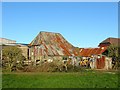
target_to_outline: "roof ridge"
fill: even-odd
[[[51,33],[55,34],[59,34],[61,33],[54,32],[42,31],[38,32],[41,33]]]

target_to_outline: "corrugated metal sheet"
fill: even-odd
[[[39,51],[39,55],[52,55],[57,56],[59,55],[70,56],[74,54],[75,56],[79,54],[79,53],[74,50],[76,48],[70,44],[70,43],[66,41],[62,35],[58,33],[46,32],[40,32],[36,37],[29,45],[30,47],[31,45],[31,48],[34,48],[34,53],[36,54],[34,55],[38,55],[37,51],[38,53]],[[39,48],[35,48],[33,47],[37,47]]]
[[[80,49],[80,55],[83,56],[87,57],[93,55],[98,55],[103,53],[107,48],[108,47],[102,47],[100,48],[84,48]]]

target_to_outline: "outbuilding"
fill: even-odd
[[[97,48],[81,48],[80,51],[80,55],[84,58],[90,58],[91,59],[90,63],[91,69],[106,69],[104,70],[112,69],[112,58],[108,57],[103,54],[107,49],[107,47],[99,47]]]

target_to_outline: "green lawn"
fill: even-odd
[[[6,73],[6,74],[4,73],[2,77],[2,87],[5,88],[117,88],[118,86],[118,75],[116,74],[109,73],[103,72],[90,71],[86,72],[74,72],[76,73],[71,72],[67,73],[63,72],[47,73],[32,73],[34,72],[30,73],[8,73],[10,74]]]

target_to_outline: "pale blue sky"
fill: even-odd
[[[118,37],[118,3],[116,2],[102,2],[104,3],[98,2],[88,2],[82,3],[84,2],[80,2],[72,3],[74,2],[54,3],[52,2],[48,3],[44,3],[40,2],[32,3],[26,2],[22,3],[14,3],[10,2],[12,3],[2,3],[2,37],[15,40],[19,43],[30,43],[36,36],[40,31],[44,31],[61,33],[64,37],[69,42],[75,46],[80,47],[97,47],[98,44],[103,40],[109,37]]]

